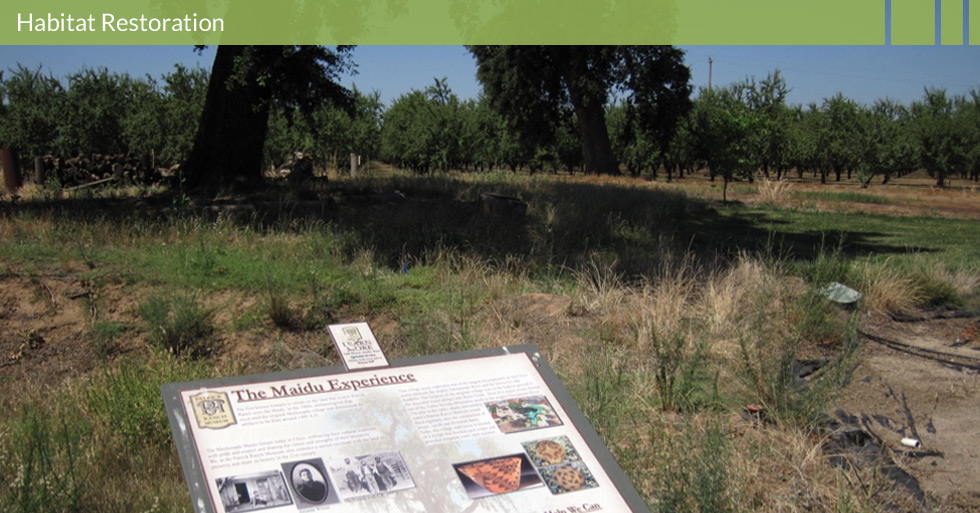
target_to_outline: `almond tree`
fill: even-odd
[[[746,105],[753,113],[757,122],[751,137],[751,145],[764,175],[768,178],[772,168],[777,171],[777,180],[781,178],[784,171],[788,170],[788,112],[785,101],[786,97],[790,91],[779,70],[776,70],[760,82],[750,79],[744,84]]]
[[[970,91],[968,97],[962,97],[957,105],[957,115],[961,117],[961,125],[965,131],[967,149],[967,166],[963,170],[963,177],[976,182],[980,181],[980,91],[975,89]]]
[[[574,112],[586,173],[619,174],[606,125],[606,107],[613,93],[635,106],[645,127],[667,143],[678,121],[689,108],[690,71],[683,63],[683,51],[669,46],[469,46],[478,63],[477,75],[492,106],[508,120],[509,126],[533,146],[547,147],[553,143],[560,122]]]
[[[2,81],[2,92],[0,96],[5,96],[5,100],[0,102],[0,107],[3,111],[0,117],[0,148],[17,148],[22,156],[36,156],[57,151],[57,141],[62,110],[64,105],[65,91],[60,82],[51,75],[43,75],[40,68],[33,70],[19,65],[12,75]]]
[[[728,89],[714,90],[702,89],[692,112],[692,127],[697,155],[709,168],[712,178],[719,175],[724,179],[723,192],[723,201],[727,201],[727,187],[729,182],[738,177],[748,178],[759,167],[751,144],[750,136],[756,129],[758,122],[755,116],[741,99],[741,86],[737,84]]]
[[[913,103],[912,112],[914,119],[914,132],[920,147],[920,161],[922,166],[936,181],[937,187],[945,187],[948,176],[964,172],[969,166],[970,136],[969,118],[956,110],[954,100],[948,97],[944,89],[927,89],[922,101]]]
[[[837,183],[841,180],[842,173],[846,171],[849,178],[858,161],[857,156],[857,133],[859,116],[858,112],[859,106],[853,101],[839,93],[834,96],[824,100],[822,107],[825,121],[824,130],[821,134],[821,143],[819,149],[822,156],[821,183],[826,183],[827,171],[834,171]]]
[[[871,109],[861,109],[858,127],[858,166],[857,177],[863,188],[867,187],[875,176],[882,176],[882,184],[887,183],[894,174],[900,176],[914,170],[918,157],[915,143],[910,127],[910,116],[908,110],[902,105],[891,100],[877,100]]]

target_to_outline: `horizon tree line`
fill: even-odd
[[[348,47],[276,47],[258,50],[236,47],[224,51],[223,80],[207,70],[179,67],[159,78],[137,78],[103,69],[84,69],[61,80],[22,66],[0,75],[0,147],[16,147],[24,160],[44,154],[116,153],[151,154],[157,166],[186,165],[197,185],[213,193],[233,183],[243,167],[256,166],[242,184],[248,190],[264,168],[283,162],[295,151],[307,152],[320,166],[341,161],[351,152],[419,173],[500,169],[664,177],[669,181],[702,171],[725,182],[811,174],[823,183],[855,178],[866,188],[876,177],[883,183],[922,168],[942,187],[953,176],[980,182],[980,89],[953,96],[940,89],[926,89],[922,99],[907,105],[885,98],[865,106],[838,93],[818,103],[787,104],[788,86],[778,69],[760,81],[752,78],[692,94],[682,52],[672,47],[471,47],[484,91],[476,99],[459,99],[443,77],[424,89],[408,91],[384,106],[379,93],[345,89],[336,83],[340,74],[352,67]],[[225,177],[212,162],[245,144],[251,155],[234,160]],[[222,108],[248,115],[221,129],[229,120],[207,110],[230,99],[238,101]],[[536,75],[516,72],[536,65]],[[243,135],[246,125],[252,125],[250,138]]]

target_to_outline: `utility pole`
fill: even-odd
[[[709,62],[709,74],[708,89],[711,90],[712,88],[712,69],[713,61],[712,57],[709,56],[708,60]]]

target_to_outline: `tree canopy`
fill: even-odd
[[[551,146],[563,120],[573,113],[579,132],[586,172],[617,174],[618,170],[605,120],[605,109],[612,96],[617,96],[638,115],[640,126],[663,144],[668,143],[679,119],[690,109],[690,71],[683,63],[683,51],[670,46],[469,46],[478,63],[477,76],[491,105],[507,119],[510,128],[521,134],[523,143],[532,146]]]

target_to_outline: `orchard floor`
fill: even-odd
[[[868,442],[882,449],[890,463],[912,478],[910,493],[921,491],[933,511],[980,512],[980,445],[980,320],[976,317],[932,317],[935,312],[922,312],[923,320],[911,321],[865,315],[861,329],[874,337],[964,357],[955,365],[866,341],[852,379],[830,416],[866,434]],[[23,273],[8,263],[0,274],[0,411],[7,412],[21,393],[70,386],[100,371],[103,361],[148,354],[149,345],[139,327],[138,294],[121,284],[92,288],[84,279],[84,263],[78,262],[45,272]],[[954,180],[949,189],[937,189],[928,177],[915,176],[899,179],[889,186],[873,185],[866,190],[853,183],[822,185],[813,180],[790,180],[778,200],[783,206],[832,211],[858,211],[877,214],[980,219],[980,193],[976,183]],[[219,331],[215,354],[216,366],[243,372],[264,372],[277,369],[330,365],[337,363],[320,332],[282,330],[268,324],[243,331]],[[223,327],[262,298],[230,294],[205,300],[217,313],[215,324]],[[697,176],[671,182],[641,182],[646,185],[681,189],[691,196],[720,201],[720,184]],[[91,336],[92,319],[118,322],[131,330],[110,347],[99,347]],[[763,203],[760,194],[744,183],[730,184],[728,199],[748,204]],[[883,202],[839,201],[822,193],[854,193],[885,198]],[[367,318],[378,334],[394,331],[396,318]],[[619,181],[641,185],[636,179],[575,176],[563,178],[590,182]],[[918,438],[923,444],[916,449],[903,446],[902,438]]]
[[[889,462],[911,476],[937,511],[980,511],[980,418],[980,320],[974,317],[944,318],[906,322],[867,316],[862,330],[879,338],[976,359],[974,368],[928,359],[867,340],[852,380],[832,415],[846,427],[857,428],[870,437],[865,441],[883,449]],[[8,274],[0,279],[0,397],[11,398],[31,389],[55,389],[84,379],[98,368],[97,356],[89,336],[89,319],[93,314],[84,282],[71,279],[71,275],[27,278]],[[267,371],[271,361],[286,367],[333,364],[324,354],[320,333],[280,331],[271,327],[221,336],[217,358],[253,372]],[[136,326],[133,295],[121,287],[104,287],[98,304],[115,306],[99,315]],[[124,337],[107,357],[138,357],[148,347],[142,336]],[[250,298],[216,298],[214,303],[235,304],[246,308]],[[919,438],[923,446],[914,449],[901,445],[902,438]]]

